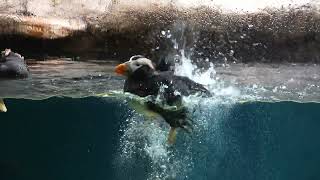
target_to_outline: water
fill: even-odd
[[[190,61],[188,58],[184,58],[184,63],[177,68],[177,74],[184,75],[190,77],[197,82],[204,84],[213,92],[217,95],[221,96],[226,95],[237,101],[249,101],[254,100],[267,101],[288,101],[311,102],[320,102],[320,85],[319,76],[320,66],[316,64],[258,64],[216,64],[211,66],[208,70],[200,72]],[[30,66],[31,75],[28,79],[20,80],[9,80],[1,79],[0,84],[0,97],[5,98],[42,99],[55,96],[78,97],[96,96],[98,94],[116,91],[121,91],[124,81],[122,77],[116,76],[113,70],[116,63],[114,62],[89,61],[85,62],[69,61],[41,61],[39,62],[29,62]],[[183,68],[188,69],[189,73],[184,74]]]
[[[198,126],[191,136],[179,132],[177,145],[173,149],[163,144],[166,129],[150,129],[142,130],[138,123],[142,122],[142,117],[129,110],[125,103],[120,103],[116,100],[92,97],[77,99],[56,97],[44,100],[7,99],[6,103],[10,108],[10,112],[0,114],[0,134],[1,144],[0,155],[1,179],[62,179],[158,179],[167,179],[209,179],[298,179],[319,179],[320,144],[317,138],[320,134],[318,130],[320,114],[318,110],[320,105],[315,103],[280,102],[276,103],[258,102],[231,105],[223,104],[213,104],[203,111],[204,117],[196,120]],[[134,122],[126,119],[135,119]]]
[[[186,76],[204,85],[215,95],[211,98],[185,97],[184,102],[190,112],[189,117],[194,120],[194,131],[190,134],[182,131],[178,132],[177,141],[174,146],[168,146],[167,139],[169,128],[165,121],[145,117],[129,105],[132,99],[139,101],[144,99],[121,93],[124,80],[113,73],[114,62],[85,61],[87,62],[61,61],[29,62],[31,75],[27,80],[0,80],[0,97],[4,98],[9,112],[0,114],[0,139],[2,143],[0,151],[0,179],[62,179],[145,179],[150,180],[159,179],[246,179],[250,180],[289,179],[320,179],[318,171],[320,160],[320,145],[317,140],[320,114],[319,110],[319,66],[312,64],[211,64],[205,69],[199,69],[192,63],[190,58],[182,49],[175,73]]]

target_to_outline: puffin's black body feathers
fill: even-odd
[[[11,52],[6,56],[1,57],[0,62],[0,78],[23,78],[28,76],[29,72],[26,64],[23,58],[19,55],[13,52]]]
[[[180,102],[182,96],[187,96],[198,93],[208,96],[210,95],[210,92],[204,87],[202,85],[195,82],[186,77],[178,76],[174,75],[172,71],[158,72],[153,73],[151,70],[144,66],[136,71],[135,73],[128,77],[125,83],[124,90],[125,92],[129,92],[137,95],[143,97],[150,95],[157,95],[161,93],[165,99],[165,100],[168,105],[172,105]],[[163,92],[160,92],[161,87],[163,88]]]
[[[153,66],[150,65],[151,61],[148,59],[139,59],[140,55],[138,56],[134,56],[124,65],[128,66],[128,70],[126,73],[127,78],[125,82],[124,88],[124,92],[128,92],[142,97],[150,96],[154,97],[160,97],[161,103],[155,102],[154,99],[146,103],[149,109],[158,113],[162,115],[168,124],[173,128],[173,133],[175,128],[181,128],[186,130],[190,132],[192,129],[192,122],[187,116],[188,111],[182,104],[182,96],[187,96],[197,94],[204,96],[211,96],[210,92],[202,85],[197,83],[186,77],[174,75],[174,72],[169,70],[170,71],[156,71]],[[165,108],[160,104],[165,104],[171,106],[175,105],[177,109],[170,110]],[[119,73],[124,64],[118,66]],[[136,57],[139,58],[135,60],[134,59]],[[140,68],[135,68],[138,66]]]

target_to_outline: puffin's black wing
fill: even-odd
[[[159,72],[154,79],[155,79],[163,84],[168,86],[168,91],[175,91],[180,93],[181,95],[186,96],[187,96],[199,93],[202,95],[210,96],[211,95],[209,91],[201,84],[195,82],[187,77],[174,75],[174,73],[170,71],[165,71],[167,72]]]
[[[203,96],[209,96],[211,95],[209,91],[201,84],[195,82],[187,77],[179,76],[173,76],[173,82],[172,80],[175,89],[176,89],[183,94],[181,95],[187,96],[195,94],[197,94],[197,93]]]
[[[167,104],[170,105],[181,105],[182,96],[187,96],[195,94],[205,95],[206,96],[210,96],[210,92],[202,85],[193,81],[187,77],[179,76],[174,75],[174,73],[170,71],[165,71],[167,72],[159,72],[154,75],[151,79],[158,83],[157,84],[159,91],[160,95],[163,95]],[[162,88],[162,93],[161,91]]]

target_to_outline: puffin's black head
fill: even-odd
[[[11,53],[11,49],[5,49],[5,50],[1,52],[1,55],[3,58],[7,56]]]
[[[12,49],[5,49],[5,50],[1,52],[1,61],[13,60],[17,60],[24,61],[24,57],[19,54],[12,51],[10,50]]]
[[[150,59],[148,59],[140,55],[135,55],[137,56],[132,56],[129,61],[126,62],[118,65],[117,67],[116,65],[115,72],[118,74],[123,75],[128,77],[130,76],[139,74],[140,75],[148,75],[152,74],[155,70],[155,69]]]

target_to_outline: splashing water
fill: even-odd
[[[211,62],[209,68],[205,71],[201,71],[197,66],[192,64],[191,59],[186,57],[185,52],[184,50],[181,50],[181,60],[177,63],[175,65],[175,75],[184,76],[189,78],[198,83],[205,85],[211,85],[216,83],[216,81],[214,78],[216,74],[216,71],[214,70],[214,66]]]
[[[137,166],[137,162],[147,165],[147,177],[144,179],[191,179],[187,176],[194,170],[195,163],[198,164],[199,159],[195,159],[192,154],[195,152],[194,145],[200,149],[195,150],[207,155],[207,143],[214,144],[217,152],[223,156],[224,152],[223,147],[223,137],[219,132],[220,117],[229,115],[225,107],[222,111],[220,107],[222,101],[227,102],[222,99],[214,97],[212,98],[202,98],[194,96],[184,97],[185,105],[189,108],[190,116],[194,122],[194,129],[192,134],[188,134],[179,129],[176,144],[170,148],[167,143],[167,138],[169,131],[169,127],[164,121],[160,122],[153,120],[151,121],[138,114],[133,111],[132,115],[127,118],[126,123],[122,129],[123,134],[120,141],[120,159],[119,163],[129,169]],[[200,72],[196,66],[192,64],[190,59],[184,57],[181,65],[177,66],[176,74],[183,75],[205,85],[217,87],[218,82],[214,78],[215,72],[212,65],[208,71]],[[233,91],[230,86],[221,91],[220,95],[225,91]],[[229,107],[233,106],[230,102]],[[184,68],[188,69],[183,71]]]
[[[135,113],[127,118],[126,124],[122,129],[123,134],[120,141],[120,155],[121,159],[119,162],[124,166],[132,168],[136,166],[138,162],[147,164],[148,174],[147,179],[188,179],[189,172],[193,170],[196,161],[192,155],[194,152],[194,144],[201,149],[197,150],[203,154],[210,153],[206,151],[207,147],[207,143],[213,144],[217,147],[217,151],[223,154],[222,145],[224,141],[222,136],[219,132],[219,127],[220,117],[229,115],[226,109],[222,110],[219,107],[221,103],[228,103],[231,108],[234,101],[226,101],[225,96],[232,100],[234,96],[240,96],[240,91],[235,88],[230,86],[226,86],[216,78],[216,72],[212,63],[206,70],[200,69],[192,63],[191,57],[186,56],[184,48],[179,51],[181,54],[177,56],[181,58],[175,65],[175,75],[185,76],[198,83],[202,84],[208,88],[215,96],[211,98],[202,98],[195,96],[184,97],[185,106],[188,107],[191,117],[194,121],[194,130],[191,135],[187,134],[180,130],[177,136],[177,142],[173,147],[167,146],[167,139],[169,128],[167,124],[150,121]],[[178,50],[179,46],[176,39],[171,34],[166,38],[170,38],[174,44],[173,48]],[[161,31],[162,35],[171,32],[167,31],[165,33]]]
[[[172,49],[176,50],[177,54],[174,54],[173,56],[175,60],[174,67],[174,74],[180,76],[184,76],[198,83],[203,85],[211,92],[216,96],[223,96],[224,99],[227,96],[233,98],[240,96],[240,90],[235,87],[228,85],[227,86],[221,81],[219,79],[216,75],[217,75],[216,71],[212,62],[209,58],[204,59],[206,65],[208,66],[204,68],[200,68],[195,64],[193,64],[191,57],[193,51],[192,47],[187,49],[186,44],[186,36],[185,36],[187,25],[182,22],[178,22],[173,25],[173,30],[161,30],[161,36],[172,41],[173,46]],[[196,41],[197,37],[197,33],[193,33],[193,41]],[[228,64],[223,64],[226,66]]]
[[[144,164],[144,166],[148,166],[148,175],[146,178],[151,180],[162,179],[176,179],[180,177],[186,176],[186,172],[192,164],[192,160],[189,155],[181,157],[177,153],[173,148],[167,145],[168,125],[164,128],[160,126],[157,122],[149,121],[145,119],[141,116],[137,114],[133,114],[132,116],[128,117],[126,126],[122,128],[123,134],[120,141],[120,148],[119,157],[121,157],[117,161],[121,167],[131,172],[131,167],[135,171],[136,166],[139,166],[139,164]]]
[[[185,51],[181,50],[180,62],[179,60],[175,65],[175,75],[183,76],[187,77],[196,82],[205,86],[211,92],[216,96],[230,97],[232,98],[239,97],[240,95],[240,91],[238,88],[231,86],[225,86],[225,84],[216,77],[216,71],[215,71],[213,63],[210,63],[208,68],[205,70],[199,68],[194,64],[192,64],[192,62],[190,58],[185,55]],[[208,58],[207,61],[209,61]]]

